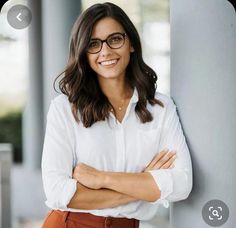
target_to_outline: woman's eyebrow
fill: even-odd
[[[104,38],[106,39],[110,36],[118,33],[126,33],[123,31],[116,31],[118,32],[114,32],[106,36],[108,37]],[[96,39],[103,40],[101,38],[95,37],[91,37],[91,40],[98,40]]]

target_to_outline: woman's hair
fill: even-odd
[[[129,39],[134,50],[131,54],[129,63],[126,69],[126,80],[132,89],[136,88],[137,90],[139,99],[134,110],[142,123],[153,121],[152,115],[146,107],[147,105],[147,101],[152,105],[157,104],[164,107],[163,103],[155,98],[157,75],[143,60],[142,55],[141,42],[137,30],[129,18],[121,8],[114,4],[108,2],[101,4],[95,4],[87,9],[79,16],[74,25],[72,31],[69,50],[69,55],[68,62],[64,71],[58,76],[54,82],[54,89],[56,80],[63,74],[63,78],[59,81],[59,88],[63,94],[67,95],[69,101],[72,105],[72,112],[74,117],[77,122],[81,121],[85,127],[89,127],[96,122],[109,118],[109,115],[112,105],[102,91],[98,83],[97,75],[91,68],[88,63],[87,56],[87,48],[89,44],[94,24],[103,18],[110,17],[120,23],[124,29]]]

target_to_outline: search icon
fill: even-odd
[[[202,217],[206,224],[216,227],[220,226],[226,223],[229,217],[229,209],[227,205],[222,201],[217,199],[213,199],[205,203],[205,204],[202,209]]]
[[[217,210],[213,210],[212,213],[212,215],[219,217],[218,211]]]

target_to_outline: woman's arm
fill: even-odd
[[[186,199],[190,193],[192,188],[192,167],[190,154],[180,122],[177,111],[176,107],[172,99],[169,99],[166,109],[165,117],[163,123],[163,129],[161,135],[159,146],[160,149],[167,147],[170,149],[175,149],[177,157],[174,168],[169,170],[153,170],[149,171],[152,175],[156,183],[161,190],[161,195],[160,200],[163,199],[163,203],[174,202]],[[160,203],[159,199],[156,203]]]
[[[102,183],[102,187],[114,190],[133,197],[138,199],[150,202],[154,202],[160,198],[160,191],[153,178],[151,174],[147,172],[141,173],[135,173],[113,172],[104,172],[102,177],[103,179]]]
[[[77,183],[77,189],[74,195],[67,206],[68,208],[72,208],[88,210],[99,209],[110,208],[122,205],[131,202],[138,200],[134,198],[129,196],[112,190],[106,189],[100,189],[96,190],[94,189],[90,189],[84,186],[79,183]]]
[[[83,209],[87,210],[96,209],[100,209],[114,207],[138,200],[138,199],[122,193],[113,190],[107,189],[91,189],[86,187],[78,182],[77,183],[77,190],[67,207],[72,208]],[[169,150],[163,150],[156,156],[153,159],[142,172],[146,172],[150,170],[159,169],[165,169],[172,168],[175,160],[175,153],[171,152],[167,153]],[[73,172],[73,178],[76,179],[78,172],[81,167],[76,167]],[[98,171],[91,167],[83,165],[85,169],[85,166],[87,170]]]
[[[110,189],[130,196],[137,199],[152,202],[156,201],[160,196],[160,191],[154,180],[153,176],[149,172],[137,173],[116,172],[112,172],[100,171],[93,168],[83,163],[78,163],[80,164],[76,166],[74,174],[74,178],[82,184],[89,188],[98,190],[104,188]]]
[[[115,191],[119,201],[121,204],[135,200],[144,200],[150,202],[156,201],[160,195],[160,191],[153,178],[148,171],[158,169],[165,169],[172,168],[173,163],[175,159],[174,152],[167,153],[169,150],[163,150],[156,156],[152,160],[142,173],[109,172],[100,171],[92,167],[82,163],[78,164],[75,168],[73,174],[73,178],[89,188],[96,189],[99,193],[100,189],[106,192],[110,190],[109,194],[114,194],[113,190]],[[86,193],[90,194],[94,191],[86,192]],[[116,202],[117,198],[115,196],[114,201]],[[89,202],[90,197],[86,198]],[[77,202],[79,203],[79,199]]]

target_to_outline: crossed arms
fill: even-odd
[[[170,160],[171,155],[165,157],[163,152],[159,153],[141,173],[107,172],[95,169],[84,164],[78,164],[72,172],[73,162],[75,160],[73,152],[75,141],[74,133],[70,129],[74,127],[71,122],[66,120],[66,115],[58,102],[52,102],[47,116],[48,120],[46,130],[42,160],[42,170],[43,184],[47,199],[46,203],[49,207],[65,209],[69,208],[84,209],[99,209],[115,207],[121,205],[134,201],[141,201],[151,202],[164,199],[170,202],[182,200],[187,198],[192,188],[192,169],[190,156],[176,111],[174,104],[171,100],[167,106],[166,112],[162,127],[162,135],[159,146],[160,149],[167,147],[176,150],[178,157],[175,161],[175,166],[172,170],[171,165],[174,161],[174,157]],[[68,106],[68,112],[70,111]]]
[[[158,169],[164,169],[173,168],[173,163],[176,157],[175,152],[173,151],[163,150],[156,156],[153,159],[147,166],[143,172],[139,173],[111,172],[104,172],[82,163],[79,163],[75,168],[73,174],[73,178],[77,180],[77,188],[76,192],[70,201],[67,207],[87,210],[92,209],[100,209],[114,207],[138,200],[142,200],[150,202],[154,202],[160,198],[160,190],[156,184],[152,176],[148,171]]]

